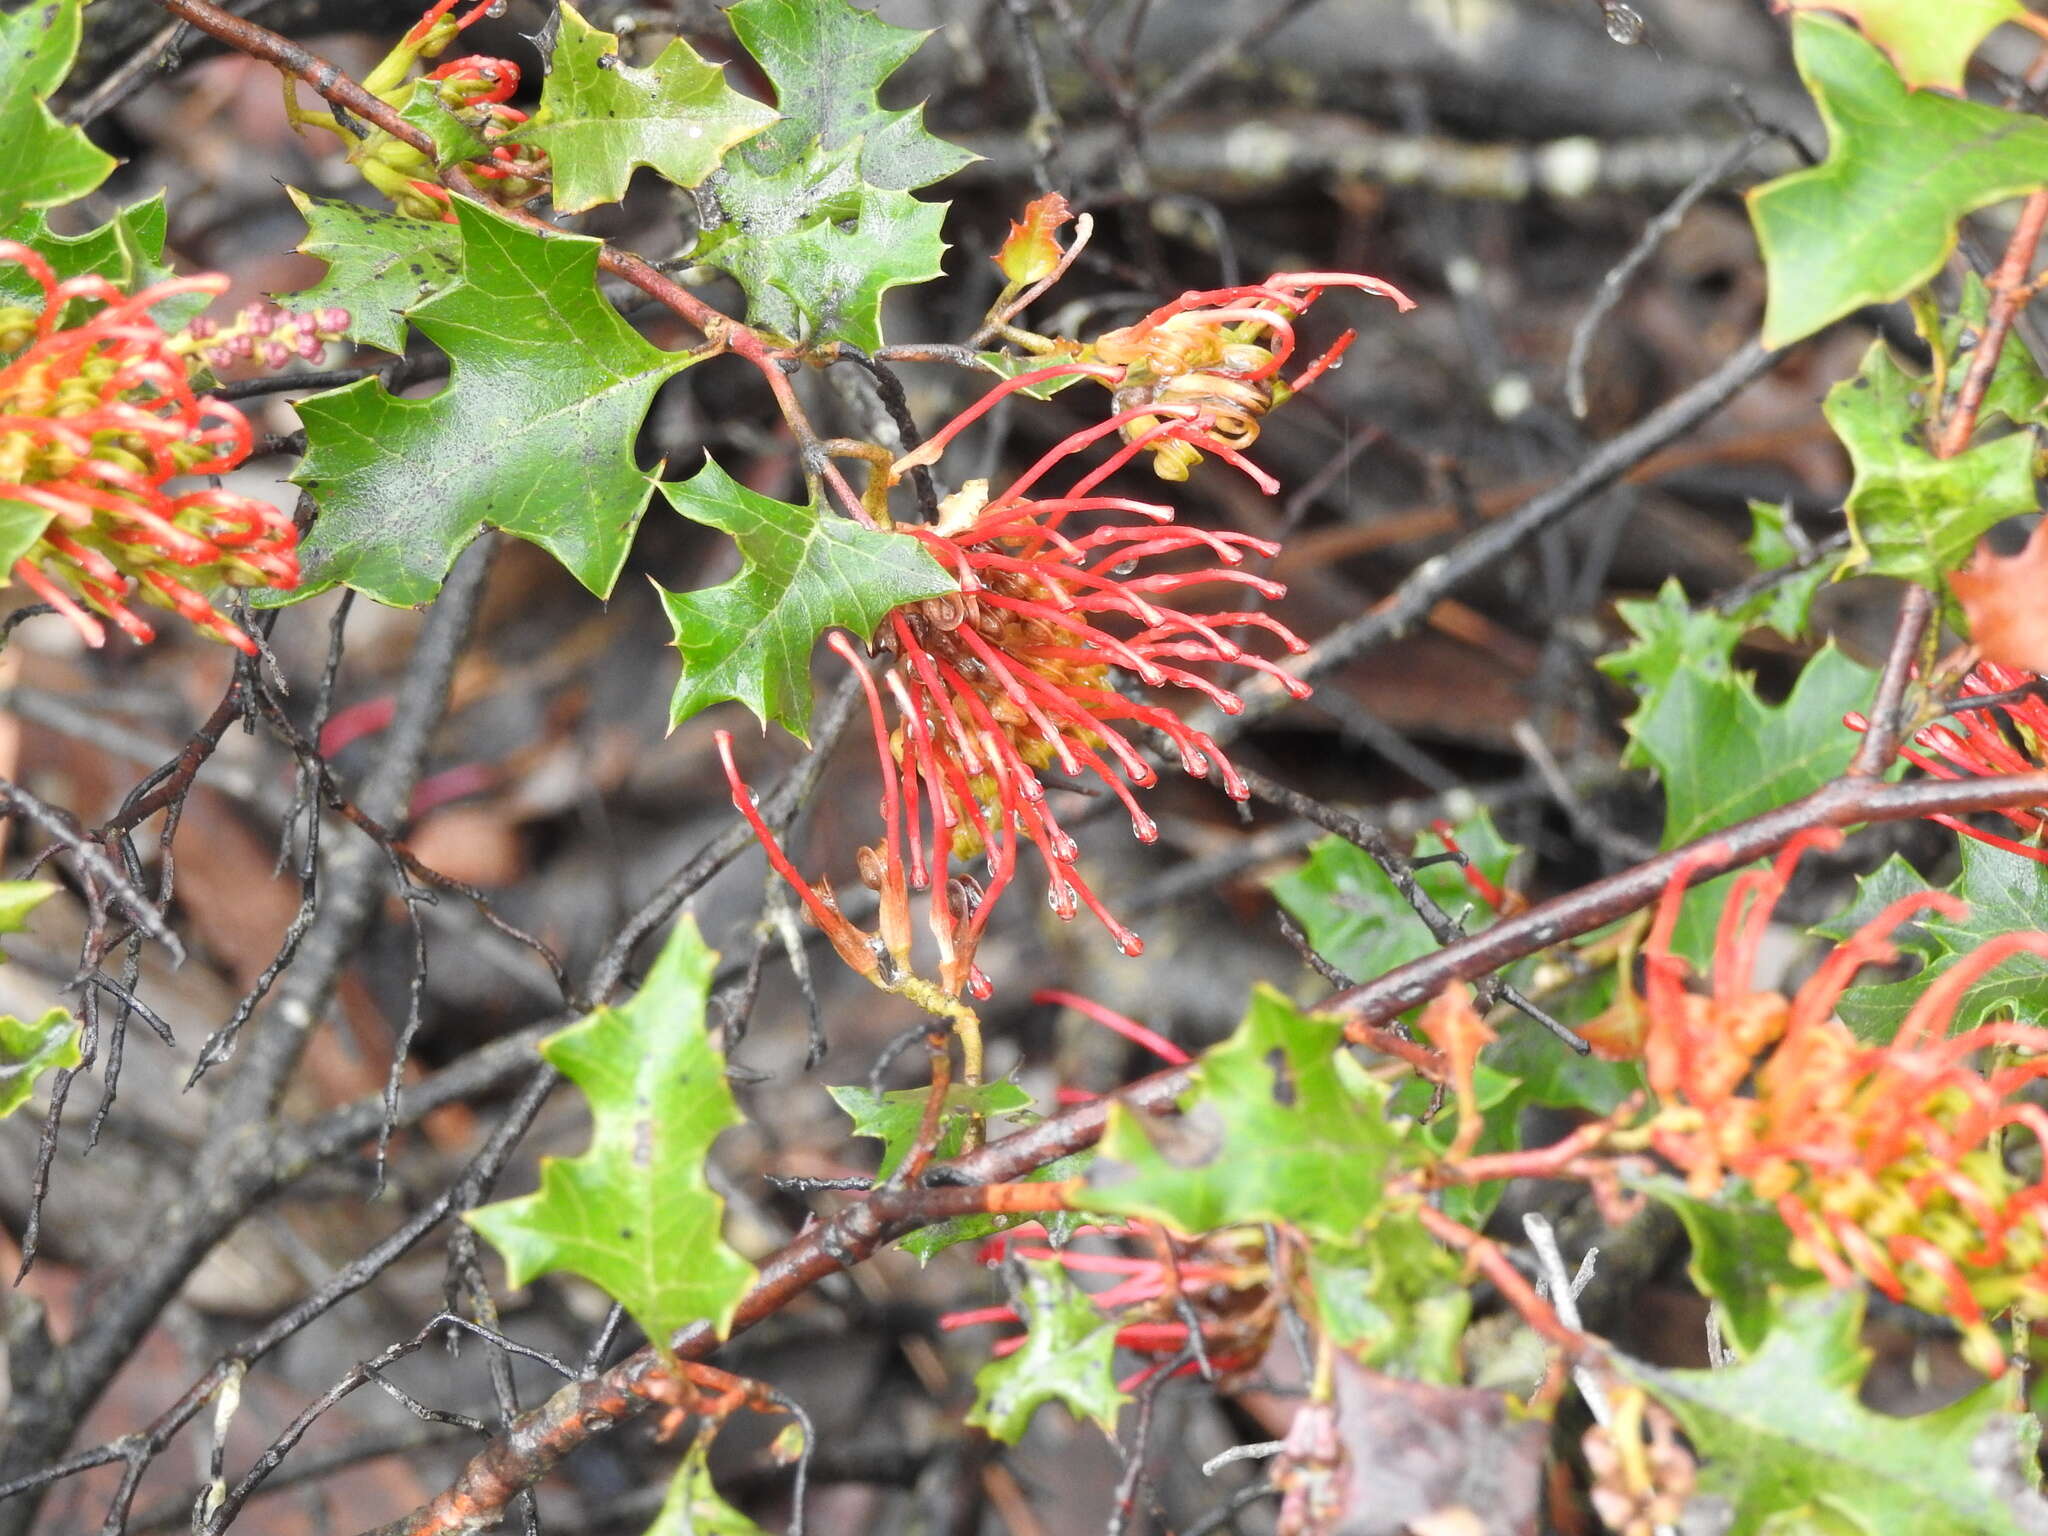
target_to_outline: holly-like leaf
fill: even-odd
[[[1366,1243],[1352,1247],[1321,1245],[1312,1248],[1306,1276],[1318,1324],[1333,1342],[1367,1365],[1409,1379],[1456,1385],[1463,1379],[1460,1345],[1471,1310],[1471,1297],[1461,1280],[1461,1262],[1433,1239],[1412,1215],[1400,1212],[1380,1221]]]
[[[768,1536],[762,1528],[724,1500],[715,1489],[708,1466],[710,1435],[700,1433],[692,1442],[670,1482],[662,1507],[643,1536]]]
[[[1772,181],[1749,194],[1750,210],[1767,268],[1768,294],[1762,340],[1771,348],[1789,345],[1863,305],[1898,300],[1934,276],[1954,249],[1956,224],[1964,214],[2048,184],[2048,124],[2037,118],[1929,92],[1912,92],[1878,47],[1838,20],[1802,13],[1792,21],[1797,65],[1829,131],[1830,150],[1823,164]],[[1944,6],[1935,25],[1949,25],[1949,8]]]
[[[725,1202],[705,1180],[708,1153],[719,1132],[742,1121],[726,1080],[724,1059],[705,1028],[704,1005],[716,959],[687,915],[677,925],[634,1000],[620,1008],[605,1007],[542,1042],[541,1055],[583,1091],[594,1117],[590,1150],[575,1158],[544,1157],[537,1192],[470,1211],[465,1219],[504,1254],[510,1284],[521,1285],[545,1271],[564,1270],[583,1275],[615,1298],[659,1347],[684,1325],[702,1320],[723,1337],[755,1269],[725,1243],[720,1231]]]
[[[1932,86],[1961,93],[1967,61],[1993,29],[2026,14],[2019,0],[1788,0],[1793,9],[1823,9],[1856,18],[1865,36],[1883,49],[1908,85],[1917,88]]]
[[[1621,599],[1615,603],[1616,612],[1635,637],[1629,645],[1596,658],[1596,668],[1633,689],[1642,701],[1626,723],[1631,733],[1620,760],[1624,766],[1649,766],[1650,760],[1635,732],[1682,669],[1690,668],[1709,679],[1733,676],[1732,655],[1747,626],[1707,607],[1694,608],[1676,578],[1667,578],[1654,600]]]
[[[1274,895],[1301,926],[1315,950],[1333,966],[1359,981],[1367,980],[1438,948],[1435,939],[1376,861],[1357,845],[1335,835],[1317,841],[1303,866],[1271,882]],[[1453,836],[1474,867],[1496,886],[1503,884],[1520,850],[1501,836],[1484,808],[1454,829]],[[1476,904],[1473,891],[1458,865],[1446,861],[1416,871],[1418,886],[1454,917],[1472,907],[1467,928],[1483,927],[1492,915]],[[1427,856],[1442,847],[1434,832],[1417,838],[1417,854]]]
[[[842,0],[744,0],[727,11],[737,33],[776,87],[781,120],[737,147],[706,185],[714,218],[701,237],[695,256],[732,274],[746,290],[752,324],[813,342],[840,340],[871,350],[880,344],[880,301],[887,288],[938,276],[945,245],[938,237],[945,207],[920,203],[907,193],[946,176],[975,157],[924,132],[921,108],[885,110],[876,99],[879,86],[929,35],[893,27]]]
[[[732,535],[745,562],[739,574],[723,585],[680,594],[659,588],[684,666],[671,703],[672,726],[718,700],[738,700],[766,724],[774,720],[806,742],[812,699],[809,659],[819,635],[835,624],[870,639],[891,608],[956,589],[954,582],[915,539],[868,528],[829,514],[816,503],[798,507],[743,488],[708,457],[703,468],[687,481],[661,487],[678,513]]]
[[[885,1181],[908,1155],[922,1122],[930,1089],[906,1089],[880,1093],[858,1086],[827,1086],[827,1092],[853,1120],[852,1134],[879,1139],[885,1144],[875,1177]],[[1006,1081],[978,1085],[954,1084],[948,1089],[934,1155],[943,1159],[961,1152],[967,1131],[976,1113],[986,1119],[1014,1116],[1032,1109],[1032,1097],[1017,1085]]]
[[[1804,639],[1811,625],[1811,609],[1819,589],[1833,579],[1841,564],[1839,556],[1812,557],[1812,547],[1799,530],[1790,502],[1777,506],[1757,499],[1749,503],[1753,530],[1744,547],[1761,574],[1800,567],[1742,603],[1732,614],[1746,623],[1770,627],[1789,640]]]
[[[0,1016],[0,1119],[4,1119],[29,1100],[39,1075],[50,1069],[76,1067],[82,1059],[77,1046],[78,1024],[63,1008],[52,1008],[33,1023],[10,1015]]]
[[[1676,1415],[1702,1460],[1699,1504],[1726,1503],[1730,1536],[1789,1536],[1795,1532],[1854,1532],[1858,1536],[2014,1536],[2038,1528],[2045,1512],[2031,1490],[2034,1435],[2011,1409],[2011,1384],[1991,1383],[1937,1412],[1902,1419],[1874,1412],[1857,1399],[1870,1356],[1859,1342],[1864,1297],[1859,1292],[1798,1296],[1787,1301],[1780,1321],[1757,1351],[1739,1366],[1709,1371],[1663,1370],[1616,1355],[1616,1369]]]
[[[1946,890],[1969,906],[1968,916],[1955,920],[1932,911],[1919,913],[1893,939],[1903,954],[1919,958],[1922,967],[1906,979],[1853,986],[1840,998],[1837,1013],[1861,1039],[1873,1041],[1891,1040],[1910,1008],[1933,983],[1986,941],[2007,933],[2034,931],[2048,925],[2048,866],[1972,839],[1960,839],[1961,871]],[[2048,1019],[2048,962],[2031,955],[2015,955],[1976,980],[1962,993],[1949,1027],[1957,1032],[1995,1018],[2031,1022]],[[1815,933],[1843,940],[1893,901],[1931,889],[1930,884],[1895,854],[1882,867],[1859,882],[1857,897],[1847,912],[1816,926]]]
[[[0,881],[0,934],[23,932],[30,913],[60,888],[53,882],[34,880]],[[0,952],[0,961],[4,961],[5,954]]]
[[[24,209],[0,227],[0,238],[27,245],[43,257],[59,281],[86,275],[102,276],[129,293],[172,274],[161,263],[167,218],[162,193],[118,211],[104,226],[74,237],[53,232],[43,212]],[[0,304],[41,308],[42,289],[19,265],[0,262]],[[152,311],[161,322],[173,327],[205,307],[208,297],[187,295],[166,302]],[[96,306],[81,299],[68,308],[64,324],[77,324]]]
[[[1285,1222],[1326,1243],[1352,1248],[1364,1242],[1385,1210],[1380,1191],[1390,1174],[1414,1156],[1406,1122],[1389,1120],[1386,1088],[1344,1050],[1342,1022],[1303,1014],[1273,988],[1256,988],[1244,1020],[1232,1035],[1197,1058],[1178,1120],[1149,1122],[1120,1103],[1113,1103],[1089,1186],[1074,1204],[1162,1223],[1184,1234],[1201,1234],[1237,1224]]]
[[[432,144],[435,164],[442,166],[478,159],[488,154],[491,146],[478,127],[450,110],[440,97],[435,82],[424,78],[414,82],[411,94],[399,114],[404,121],[423,132]],[[410,219],[405,223],[416,224],[433,221]]]
[[[1747,675],[1712,676],[1687,664],[1673,674],[1664,692],[1636,724],[1635,735],[1662,780],[1667,807],[1662,847],[1673,848],[1796,799],[1845,771],[1861,738],[1840,723],[1847,712],[1868,708],[1876,676],[1829,645],[1806,664],[1790,697],[1779,707],[1764,703]],[[1711,950],[1714,927],[1731,875],[1695,888],[1688,896],[1674,947],[1688,959],[1701,963]]]
[[[63,81],[74,59],[80,41],[82,0],[44,0],[0,13],[0,160],[8,169],[0,181],[0,225],[9,222],[24,208],[47,208],[85,196],[110,175],[117,161],[96,147],[79,127],[58,122],[44,103]]]
[[[457,226],[412,218],[347,202],[315,197],[289,186],[285,189],[309,227],[297,250],[328,262],[328,273],[312,287],[285,297],[297,309],[339,305],[350,313],[348,337],[390,353],[405,351],[405,313],[461,278],[462,236]]]
[[[673,39],[648,68],[634,68],[619,57],[617,36],[593,27],[564,0],[535,126],[520,131],[521,140],[547,150],[552,167],[553,202],[561,212],[575,212],[623,198],[634,168],[647,165],[675,184],[694,188],[716,169],[726,151],[776,120],[777,112],[731,89],[719,67],[703,60],[681,38]]]
[[[2001,351],[1977,414],[1980,425],[2001,415],[2017,427],[2048,422],[2048,378],[2034,361],[2031,350],[2009,335]],[[1989,293],[1982,279],[1973,271],[1964,273],[1961,291],[1952,313],[1945,317],[1941,329],[1944,348],[1950,360],[1949,381],[1952,393],[1967,371],[1971,351],[1983,336],[1988,322]]]
[[[598,240],[530,231],[467,201],[457,200],[460,279],[409,311],[413,323],[451,358],[449,385],[428,400],[400,399],[370,378],[297,404],[310,446],[293,480],[309,489],[321,512],[300,552],[305,576],[289,602],[344,584],[392,606],[423,604],[433,598],[458,553],[488,526],[539,544],[598,597],[609,595],[656,480],[633,461],[634,437],[660,384],[697,358],[659,349],[635,333],[595,290]]]
[[[1854,543],[1843,567],[1858,574],[1894,576],[1932,586],[1967,560],[1984,532],[2007,517],[2036,509],[2030,436],[2017,433],[1975,446],[1949,459],[1936,458],[1923,444],[1915,395],[1927,386],[1899,367],[1882,341],[1873,344],[1856,376],[1834,385],[1824,401],[1823,413],[1851,456],[1855,476],[1845,504]]]
[[[1691,1250],[1689,1273],[1701,1292],[1719,1305],[1725,1336],[1741,1353],[1750,1354],[1761,1346],[1786,1295],[1826,1285],[1819,1272],[1795,1264],[1790,1257],[1791,1233],[1777,1213],[1733,1182],[1710,1200],[1693,1196],[1679,1179],[1660,1176],[1631,1180],[1631,1188],[1650,1194],[1672,1209],[1686,1228]]]
[[[1113,1363],[1117,1322],[1099,1313],[1056,1261],[1024,1261],[1025,1278],[1014,1303],[1027,1329],[1024,1344],[1012,1353],[985,1364],[975,1375],[976,1400],[965,1421],[985,1429],[995,1438],[1011,1445],[1020,1441],[1038,1407],[1057,1400],[1079,1419],[1091,1419],[1113,1436],[1118,1408],[1128,1397],[1115,1386]]]

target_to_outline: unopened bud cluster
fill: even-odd
[[[347,309],[328,307],[297,315],[268,304],[253,304],[224,323],[202,317],[194,320],[170,344],[173,351],[188,355],[196,354],[210,369],[219,370],[238,364],[254,363],[271,370],[285,368],[294,358],[310,362],[320,360],[326,346],[342,338],[351,322]]]

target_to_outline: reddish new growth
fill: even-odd
[[[1104,482],[1141,453],[1156,454],[1161,474],[1214,453],[1272,493],[1279,485],[1237,451],[1257,433],[1257,419],[1285,390],[1276,375],[1294,348],[1291,315],[1337,284],[1400,296],[1376,280],[1337,274],[1284,274],[1257,285],[1186,296],[1082,352],[1122,360],[1062,362],[1000,383],[894,469],[927,463],[998,400],[1028,385],[1070,375],[1097,378],[1117,391],[1117,411],[1056,444],[997,497],[975,481],[944,501],[938,523],[894,529],[920,542],[958,583],[960,591],[895,610],[871,646],[891,661],[878,680],[843,634],[829,642],[856,669],[866,694],[882,772],[883,841],[860,852],[861,879],[880,895],[879,934],[870,938],[845,921],[829,888],[798,876],[753,805],[722,734],[718,741],[740,810],[847,964],[890,988],[910,976],[910,892],[927,890],[944,994],[988,996],[989,982],[973,960],[995,902],[1015,879],[1027,844],[1047,867],[1051,910],[1067,920],[1085,905],[1129,955],[1143,942],[1111,916],[1077,870],[1078,849],[1050,806],[1044,772],[1096,780],[1124,805],[1137,838],[1150,843],[1158,831],[1132,792],[1157,780],[1143,753],[1148,734],[1167,744],[1190,776],[1215,776],[1234,800],[1248,789],[1214,741],[1165,706],[1130,696],[1128,687],[1192,689],[1227,714],[1242,710],[1241,698],[1191,667],[1228,664],[1261,673],[1298,698],[1309,688],[1270,659],[1247,650],[1233,634],[1262,630],[1290,653],[1306,647],[1282,622],[1254,608],[1209,611],[1180,597],[1201,586],[1231,586],[1276,599],[1285,588],[1240,568],[1247,554],[1271,557],[1279,546],[1252,536],[1177,525],[1173,509],[1103,492]],[[1056,490],[1045,483],[1082,449],[1115,436],[1123,440],[1108,458]],[[986,880],[951,868],[973,858],[985,861]],[[1083,532],[1070,519],[1103,520]]]
[[[1964,679],[1959,690],[1963,700],[1997,698],[1999,703],[1975,708],[1959,702],[1953,726],[1935,723],[1919,730],[1901,754],[1923,770],[1947,780],[2035,772],[2048,760],[2048,704],[2038,691],[2028,692],[2042,681],[2036,674],[1984,660]],[[2013,807],[1998,811],[2021,834],[2018,839],[1981,829],[1950,815],[1938,814],[1930,818],[1968,837],[2041,863],[2048,863],[2048,847],[2043,846],[2048,819],[2041,808]],[[1867,727],[1863,715],[1851,714],[1845,722],[1859,732]]]
[[[14,577],[66,616],[91,646],[105,643],[101,614],[138,642],[152,641],[155,631],[130,605],[138,600],[176,613],[202,630],[252,654],[255,642],[213,608],[204,591],[218,586],[292,588],[299,582],[295,529],[290,519],[269,504],[211,487],[173,495],[168,483],[185,476],[224,473],[242,464],[253,446],[250,425],[235,407],[193,391],[189,373],[195,353],[216,365],[251,357],[275,367],[294,355],[313,356],[349,322],[340,309],[295,318],[267,308],[251,309],[226,328],[197,322],[184,333],[166,334],[151,315],[152,307],[185,294],[222,292],[228,279],[212,275],[165,281],[129,297],[102,276],[57,280],[43,257],[27,246],[0,240],[0,259],[24,270],[42,291],[39,306],[0,308],[0,354],[13,357],[0,372],[0,497],[47,519],[39,536],[13,566]],[[66,310],[76,302],[101,306],[88,320],[66,327]]]
[[[1687,877],[1674,874],[1646,946],[1644,1066],[1660,1109],[1622,1141],[1640,1139],[1683,1171],[1694,1194],[1710,1196],[1735,1177],[1776,1210],[1793,1234],[1792,1258],[1841,1286],[1868,1280],[1891,1298],[1956,1320],[1972,1362],[1993,1375],[2002,1369],[2002,1351],[1986,1319],[2022,1301],[2037,1314],[2048,1301],[2048,1171],[2015,1173],[2000,1143],[2010,1127],[2048,1149],[2048,1113],[2019,1095],[2048,1071],[2048,1029],[1999,1020],[1949,1034],[1958,1006],[1985,975],[2018,953],[2048,957],[2048,933],[2004,934],[1960,959],[1927,987],[1889,1043],[1865,1044],[1833,1015],[1840,996],[1861,967],[1897,958],[1891,935],[1917,910],[1963,917],[1964,905],[1942,892],[1923,892],[1895,901],[1833,951],[1792,997],[1752,989],[1751,972],[1776,903],[1804,849],[1839,842],[1839,833],[1820,832],[1793,841],[1770,868],[1738,876],[1720,922],[1710,991],[1688,991],[1685,964],[1671,949]],[[1994,1055],[1988,1072],[1974,1062],[1980,1052]]]

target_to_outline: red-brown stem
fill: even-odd
[[[1554,1310],[1534,1289],[1492,1241],[1426,1204],[1415,1208],[1422,1225],[1441,1241],[1466,1253],[1531,1327],[1565,1351],[1577,1354],[1591,1342],[1585,1335],[1565,1326]]]
[[[2048,221],[2048,188],[2034,192],[2026,201],[1999,265],[1989,281],[1990,304],[1985,327],[1950,414],[1934,444],[1933,451],[1938,458],[1955,457],[1967,448],[2009,331],[2032,293],[2030,276],[2036,252]]]

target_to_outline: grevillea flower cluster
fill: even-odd
[[[1687,989],[1685,964],[1671,949],[1686,877],[1676,876],[1662,901],[1645,950],[1643,1063],[1658,1107],[1630,1133],[1683,1172],[1693,1194],[1708,1197],[1734,1178],[1777,1211],[1793,1234],[1792,1259],[1844,1287],[1866,1279],[1890,1298],[1950,1318],[1963,1329],[1967,1357],[1990,1374],[2002,1369],[2000,1346],[1986,1319],[2024,1301],[2035,1313],[2048,1304],[2048,1178],[2037,1151],[2048,1146],[2048,1114],[2021,1093],[2048,1073],[2048,1028],[2003,1020],[1949,1033],[1958,1005],[1983,976],[2018,953],[2048,957],[2048,933],[2001,935],[1960,959],[1927,987],[1889,1043],[1865,1044],[1833,1015],[1837,1000],[1861,967],[1897,958],[1891,935],[1918,910],[1964,917],[1963,904],[1942,892],[1921,892],[1894,902],[1830,953],[1792,997],[1753,989],[1752,972],[1772,911],[1804,849],[1840,840],[1827,831],[1794,840],[1770,868],[1738,876],[1719,925],[1711,986],[1702,994]],[[2001,1142],[2014,1130],[2035,1141],[2034,1173],[2017,1173]]]
[[[1215,777],[1232,799],[1246,799],[1246,785],[1212,738],[1137,690],[1189,689],[1229,715],[1243,709],[1241,697],[1194,668],[1225,664],[1260,674],[1298,698],[1308,686],[1237,637],[1256,633],[1288,653],[1306,645],[1273,615],[1247,604],[1213,611],[1182,596],[1199,587],[1229,587],[1265,600],[1285,595],[1282,586],[1241,568],[1247,555],[1274,556],[1279,546],[1248,535],[1179,524],[1173,508],[1108,492],[1109,478],[1143,452],[1181,468],[1209,453],[1237,467],[1269,494],[1279,484],[1242,457],[1294,344],[1289,311],[1339,283],[1403,298],[1372,278],[1286,273],[1249,287],[1189,295],[1099,342],[1125,362],[1071,361],[1024,373],[999,384],[893,469],[928,463],[995,402],[1031,384],[1069,375],[1097,378],[1118,391],[1114,414],[1061,440],[998,495],[974,481],[942,502],[938,522],[893,530],[920,543],[959,584],[959,591],[894,610],[871,642],[890,662],[877,681],[850,640],[835,633],[828,643],[855,668],[865,692],[882,774],[882,842],[860,851],[860,877],[879,894],[879,934],[864,935],[843,917],[829,888],[797,875],[740,780],[727,737],[718,739],[738,807],[846,963],[888,987],[910,975],[910,893],[927,890],[944,994],[986,996],[990,985],[973,958],[997,899],[1015,881],[1027,845],[1047,868],[1051,909],[1064,920],[1086,906],[1128,955],[1143,943],[1108,912],[1077,869],[1078,848],[1049,803],[1046,774],[1096,781],[1121,802],[1140,841],[1154,841],[1158,830],[1133,793],[1157,780],[1144,752],[1148,736],[1165,743],[1191,777]],[[1105,439],[1120,439],[1112,454],[1061,485],[1049,482],[1080,453]],[[952,868],[980,859],[986,880]]]
[[[300,578],[292,520],[267,503],[208,486],[174,494],[169,485],[182,477],[224,473],[242,464],[252,448],[250,423],[234,406],[195,392],[190,377],[195,358],[217,365],[246,358],[277,366],[295,356],[313,357],[349,324],[346,312],[331,308],[298,318],[257,306],[225,325],[196,322],[182,333],[167,334],[151,315],[152,307],[185,294],[220,294],[228,279],[213,275],[168,280],[129,296],[101,276],[58,280],[36,250],[0,241],[0,259],[24,270],[42,291],[40,306],[0,308],[0,352],[13,355],[0,370],[0,497],[49,516],[40,537],[13,566],[14,577],[66,616],[91,646],[105,643],[101,615],[140,643],[154,639],[154,629],[133,607],[137,601],[176,613],[208,634],[253,654],[254,642],[214,608],[206,593],[219,586],[293,588]],[[78,324],[64,324],[72,305],[99,306]]]
[[[1921,769],[1939,778],[1954,779],[2033,772],[2048,762],[2048,703],[2035,688],[2042,680],[2033,673],[1984,660],[1961,681],[1954,725],[1936,722],[1921,729],[1901,754]],[[1937,814],[1930,818],[1968,837],[2037,862],[2048,863],[2048,808],[2012,807],[1997,811],[2019,832],[2017,838],[1982,829],[1951,815]],[[1863,716],[1851,714],[1845,722],[1859,731],[1867,727]],[[1999,702],[1971,707],[1966,701],[1994,699]]]

